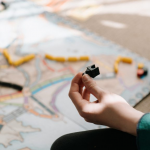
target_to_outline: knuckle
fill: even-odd
[[[92,122],[88,119],[84,118],[85,121],[90,123]]]
[[[99,101],[100,100],[104,97],[103,96],[102,93],[97,93]]]
[[[108,94],[103,91],[97,93],[98,97],[99,100],[104,99]]]
[[[69,98],[70,96],[70,91],[68,94]]]
[[[85,107],[81,109],[80,114],[83,118],[85,118],[89,117],[90,113],[91,114],[88,108]]]
[[[86,112],[83,108],[80,112],[80,114],[84,119],[87,115]]]
[[[80,111],[79,113],[81,117],[85,118],[86,115],[85,114],[83,111]]]
[[[95,84],[94,83],[90,83],[88,86],[89,90],[92,90],[95,86]]]
[[[71,92],[69,90],[68,96],[71,98]]]

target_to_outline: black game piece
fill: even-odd
[[[3,127],[2,123],[1,125],[0,123],[0,132]]]
[[[0,4],[4,6],[4,9],[7,9],[8,6],[7,5],[5,2],[1,1]]]
[[[19,91],[22,91],[23,87],[19,85],[11,83],[0,81],[0,86],[7,87],[15,89]]]
[[[95,67],[95,63],[94,65],[92,65],[88,67],[87,67],[86,71],[81,75],[87,74],[91,77],[94,78],[98,75],[100,74],[99,69],[99,67]]]
[[[147,76],[148,74],[148,70],[145,66],[143,69],[144,70],[144,74],[142,75]]]

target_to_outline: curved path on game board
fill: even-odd
[[[59,77],[52,79],[51,79],[46,82],[44,82],[35,86],[32,88],[31,89],[32,95],[33,95],[48,87],[53,85],[64,81],[68,81],[72,80],[73,76],[71,75],[65,75],[60,77],[58,78]]]
[[[70,83],[68,80],[67,82],[58,88],[55,92],[52,97],[52,99],[50,103],[50,104],[55,111],[55,112],[59,112],[59,111],[56,106],[55,104],[57,96],[62,90],[70,84]]]
[[[37,85],[31,89],[32,96],[30,97],[42,107],[46,110],[52,115],[56,114],[52,111],[46,106],[42,103],[36,98],[34,96],[35,94],[46,88],[50,86],[54,86],[52,85],[57,84],[61,82],[67,81],[71,81],[73,77],[72,75],[66,75],[68,76],[64,75],[66,76],[62,76],[58,78],[59,77],[50,80],[45,83],[44,81],[45,84],[41,83],[42,84]],[[64,84],[56,90],[52,98],[52,100],[50,104],[53,109],[55,112],[59,112],[55,104],[56,100],[56,98],[59,92],[71,82],[67,82]]]
[[[30,77],[28,73],[23,69],[20,67],[16,68],[18,69],[18,71],[22,72],[26,80],[24,86],[27,87],[29,86],[30,82]]]

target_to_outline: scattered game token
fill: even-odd
[[[144,64],[142,63],[138,63],[138,69],[143,69],[144,68]]]
[[[114,72],[117,73],[118,73],[118,66],[120,62],[131,64],[133,62],[132,58],[128,57],[126,57],[118,56],[118,57],[114,63]]]
[[[115,73],[118,73],[118,63],[115,63],[114,65],[114,69]]]
[[[51,55],[47,54],[46,53],[45,58],[46,58],[50,60],[58,61],[59,62],[63,62],[67,61],[71,62],[80,61],[89,61],[90,57],[88,56],[80,56],[79,58],[77,57],[67,57],[69,58],[61,57],[55,57]]]
[[[15,89],[19,91],[22,91],[23,87],[19,85],[12,83],[11,83],[0,81],[0,86],[5,87],[11,88]]]
[[[12,61],[11,57],[8,52],[7,49],[4,49],[3,52],[3,54],[7,60],[10,65],[18,66],[24,63],[25,62],[27,62],[35,58],[35,55],[33,54],[28,55],[23,57],[16,61]]]
[[[144,67],[143,70],[144,70],[144,74],[142,75],[147,76],[148,72],[148,68]]]
[[[137,71],[137,75],[138,77],[142,77],[144,74],[144,70],[142,69],[138,69]]]
[[[0,2],[0,11],[2,11],[6,9],[7,9],[8,6],[5,2],[1,1]]]
[[[121,60],[122,62],[131,64],[133,62],[132,58],[126,57],[121,57]]]

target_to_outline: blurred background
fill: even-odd
[[[75,74],[80,71],[84,72],[87,66],[94,64],[100,68],[101,75],[95,78],[98,84],[105,89],[120,95],[125,98],[130,105],[145,113],[150,111],[150,77],[149,73],[150,67],[150,0],[0,0],[0,150],[48,150],[53,142],[62,135],[67,133],[92,129],[103,128],[107,128],[104,126],[97,126],[86,122],[80,117],[72,103],[68,97],[70,83]],[[132,58],[133,64],[120,63],[118,72],[114,72],[114,64],[118,56]],[[93,102],[95,97],[91,97]],[[142,70],[143,74],[139,74]]]

